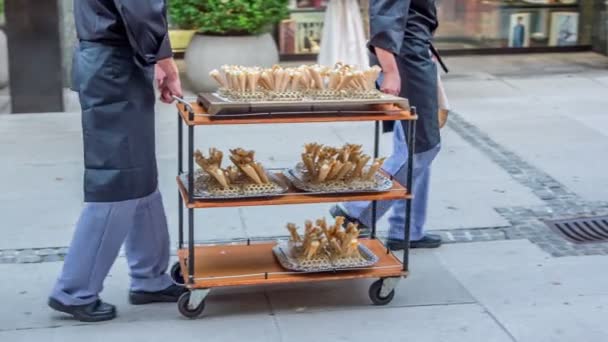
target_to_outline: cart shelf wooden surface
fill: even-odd
[[[178,186],[186,207],[191,208],[210,208],[278,205],[311,204],[320,203],[331,203],[355,201],[380,201],[387,200],[408,199],[412,198],[405,187],[393,179],[393,184],[390,190],[383,192],[372,192],[329,194],[312,194],[295,189],[286,179],[284,175],[277,173],[276,176],[283,179],[285,184],[289,184],[289,190],[284,194],[265,197],[226,199],[193,199],[193,203],[189,203],[187,185],[183,183],[178,175],[177,180]]]
[[[320,273],[309,273],[291,272],[282,268],[271,250],[276,243],[267,243],[244,245],[227,245],[195,246],[195,259],[194,284],[188,284],[189,277],[187,263],[188,249],[178,249],[179,260],[186,284],[190,288],[204,288],[289,283],[368,278],[398,277],[407,275],[400,260],[385,248],[380,240],[374,239],[360,239],[361,243],[367,246],[379,259],[378,263],[372,267],[363,269]]]
[[[409,111],[401,108],[395,105],[386,104],[382,105],[377,105],[377,110],[384,113],[347,112],[317,113],[311,112],[283,114],[263,114],[237,117],[233,115],[212,116],[208,115],[203,107],[196,102],[191,102],[191,106],[194,112],[194,120],[189,120],[189,112],[187,108],[184,104],[178,103],[177,107],[182,118],[186,124],[190,126],[203,125],[225,125],[248,124],[269,124],[292,123],[312,123],[335,122],[379,121],[410,120],[416,120],[417,116],[411,115]]]

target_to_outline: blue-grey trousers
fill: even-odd
[[[441,148],[439,144],[424,152],[414,154],[413,185],[413,194],[415,199],[412,208],[412,222],[410,234],[410,240],[415,241],[421,239],[424,235],[424,229],[426,221],[430,178],[431,164]],[[384,164],[383,169],[394,176],[396,180],[405,186],[406,182],[408,152],[403,125],[396,124],[393,138],[393,153]],[[392,212],[389,218],[390,227],[389,238],[404,240],[405,214],[405,200],[396,200],[392,201],[377,201],[377,220],[392,208]],[[372,223],[372,202],[348,202],[344,206],[349,215],[357,219],[363,224],[370,227]]]
[[[167,222],[160,192],[158,190],[142,198],[116,202],[100,202],[86,203],[78,220],[73,238],[60,275],[50,296],[66,305],[85,305],[97,300],[103,288],[103,282],[119,253],[123,241],[130,271],[131,290],[152,292],[163,290],[173,283],[166,273],[170,252]]]

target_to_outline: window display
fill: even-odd
[[[440,25],[436,35],[436,45],[443,50],[510,48],[571,47],[580,45],[579,28],[579,3],[575,0],[438,0],[437,4]]]

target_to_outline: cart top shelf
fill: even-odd
[[[190,105],[193,111],[194,120],[190,120],[189,109],[183,103],[178,103],[177,107],[182,118],[186,124],[190,126],[205,125],[226,125],[249,124],[270,124],[293,123],[308,123],[341,122],[376,121],[416,120],[417,116],[411,115],[409,111],[403,109],[395,105],[386,104],[376,105],[376,110],[381,113],[337,111],[330,112],[288,113],[272,113],[250,114],[245,116],[230,114],[213,116],[206,113],[205,109],[201,105],[196,102],[191,102]]]

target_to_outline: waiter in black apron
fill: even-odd
[[[182,91],[168,36],[165,0],[79,0],[74,2],[74,12],[79,43],[74,55],[73,66],[73,88],[78,92],[81,106],[84,150],[84,205],[63,268],[49,299],[49,307],[71,315],[80,321],[93,322],[113,319],[116,315],[115,307],[100,300],[103,283],[124,242],[131,280],[129,297],[131,304],[144,304],[154,302],[175,302],[185,290],[173,284],[166,272],[169,259],[169,237],[164,209],[158,187],[155,151],[155,98],[154,83],[155,77],[163,102],[172,103],[172,96],[182,97]]]
[[[417,107],[418,119],[416,123],[416,132],[412,191],[415,198],[412,209],[412,224],[410,236],[410,248],[435,248],[441,246],[441,236],[426,233],[425,228],[426,223],[431,164],[440,150],[440,138],[438,114],[437,70],[431,54],[433,50],[431,42],[433,34],[438,25],[435,0],[370,0],[370,40],[368,45],[373,56],[371,64],[380,64],[382,68],[382,78],[379,82],[381,91],[391,94],[408,98],[411,106]],[[386,246],[393,250],[404,249],[404,239],[405,213],[405,200],[391,202],[381,201],[377,203],[377,219],[392,208],[392,213],[389,218],[389,238]],[[384,164],[383,169],[395,177],[401,184],[405,185],[408,155],[405,122],[396,124],[393,142],[393,153]],[[370,227],[372,223],[372,204],[368,202],[350,202],[332,207],[331,212],[332,216],[344,216],[349,221],[357,222],[362,227]]]

